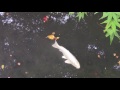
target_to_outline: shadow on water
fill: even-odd
[[[119,45],[118,41],[114,41],[112,45],[110,47],[108,38],[105,38],[104,34],[103,33],[103,28],[98,25],[99,21],[98,20],[100,16],[101,15],[95,16],[94,17],[92,13],[90,13],[90,15],[80,22],[76,21],[78,20],[73,18],[68,18],[68,14],[66,13],[56,13],[40,12],[42,13],[36,12],[15,12],[9,13],[11,12],[7,13],[0,13],[0,31],[1,29],[0,38],[0,65],[4,65],[4,69],[0,68],[0,76],[1,78],[5,77],[5,78],[9,77],[13,78],[17,77],[17,78],[21,77],[28,78],[38,78],[36,77],[45,78],[87,78],[91,77],[96,78],[105,77],[109,78],[110,77],[119,77],[120,75],[119,70],[113,68],[114,65],[117,65],[119,58],[116,59],[113,55],[113,53],[115,53],[119,54]],[[64,63],[65,60],[61,58],[63,54],[56,49],[51,46],[55,42],[44,38],[48,35],[52,33],[52,32],[56,32],[56,34],[55,35],[61,37],[59,38],[58,43],[66,48],[76,56],[82,67],[78,70],[71,65],[67,64]],[[47,15],[49,16],[49,20],[47,22],[43,22],[43,18]]]

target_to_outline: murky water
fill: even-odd
[[[93,16],[93,14],[89,12],[89,16],[84,19],[86,20],[81,20],[81,22],[78,22],[74,15],[69,17],[68,13],[56,12],[0,12],[0,31],[1,29],[0,38],[0,77],[3,78],[21,78],[19,77],[28,78],[82,78],[86,78],[93,77],[98,78],[105,77],[109,78],[110,77],[120,77],[120,67],[118,63],[119,59],[120,52],[119,48],[120,44],[116,39],[110,47],[109,43],[109,39],[104,36],[103,32],[103,28],[97,24],[101,22],[97,19],[99,19],[100,15]],[[71,65],[67,64],[64,62],[65,60],[61,58],[63,54],[56,49],[52,47],[53,42],[45,37],[53,32],[55,32],[57,37],[58,35],[60,38],[58,41],[58,43],[66,48],[75,55],[79,62],[80,62],[81,68],[77,69]],[[46,16],[50,17],[45,21],[44,19],[45,15]],[[113,55],[115,53],[118,55]]]

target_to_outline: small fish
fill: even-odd
[[[47,38],[51,40],[57,40],[61,37],[55,37],[55,32],[51,32],[53,33],[49,35],[45,38]]]

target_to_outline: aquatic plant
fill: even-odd
[[[114,37],[117,37],[120,41],[120,37],[118,33],[119,31],[120,33],[120,30],[117,29],[120,28],[120,12],[103,12],[103,14],[101,18],[98,20],[105,19],[101,24],[106,24],[105,29],[103,30],[105,34],[106,37],[110,37],[110,46],[112,44]],[[76,18],[77,17],[79,18],[79,22],[81,19],[84,19],[84,16],[87,15],[87,12],[77,12]],[[75,14],[75,12],[69,12],[69,15]],[[95,14],[99,13],[97,12],[93,13]]]

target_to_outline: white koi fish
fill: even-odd
[[[65,63],[73,65],[75,67],[77,68],[75,69],[80,69],[80,64],[74,55],[68,50],[62,46],[59,45],[55,39],[55,42],[52,46],[55,48],[59,49],[60,53],[61,51],[63,55],[62,58],[66,59],[65,62]]]

